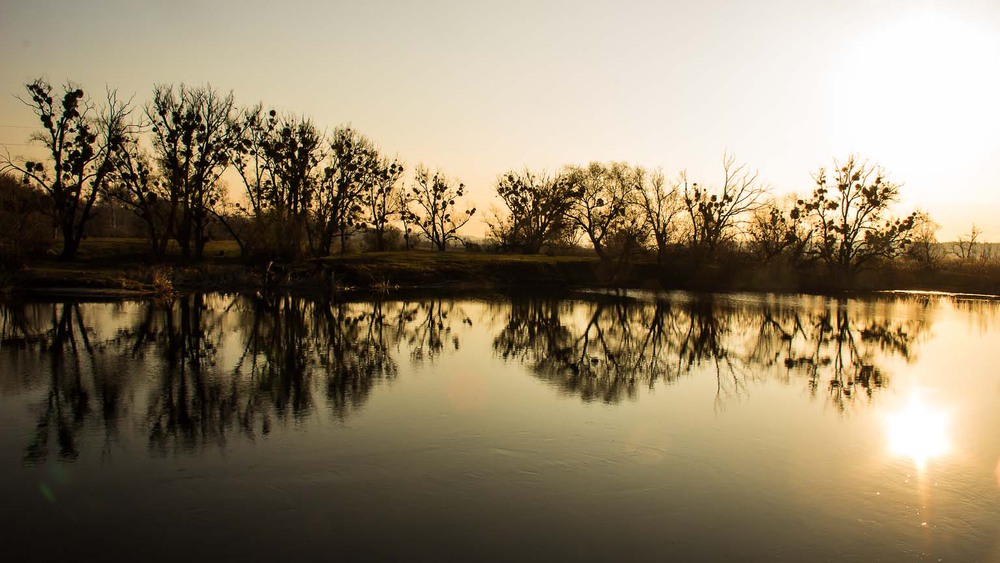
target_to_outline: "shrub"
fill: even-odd
[[[54,232],[49,211],[51,207],[49,197],[42,192],[31,188],[23,184],[10,174],[2,174],[0,178],[0,264],[8,269],[21,267],[27,258],[45,253],[52,245]]]

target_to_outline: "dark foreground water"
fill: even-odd
[[[188,296],[168,302],[26,303],[0,307],[0,532],[4,560],[433,560],[1000,561],[1000,310],[995,302],[947,297],[892,297],[852,300],[813,297],[649,295],[580,294],[571,299],[535,298],[328,303],[287,297]]]

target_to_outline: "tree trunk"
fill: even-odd
[[[74,260],[80,243],[80,238],[76,237],[72,225],[64,223],[61,228],[63,239],[63,247],[59,257],[60,261],[70,261]]]

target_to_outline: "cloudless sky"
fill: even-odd
[[[536,2],[416,1],[302,1],[0,0],[0,140],[15,154],[23,151],[34,115],[14,98],[33,77],[42,76],[57,84],[70,79],[99,96],[107,85],[146,103],[154,83],[210,84],[234,92],[240,104],[259,102],[313,118],[323,128],[349,123],[412,166],[422,162],[466,183],[480,210],[492,203],[493,183],[499,172],[526,166],[554,171],[565,164],[616,159],[663,169],[670,177],[686,169],[691,180],[717,186],[725,149],[757,170],[778,194],[811,190],[811,172],[855,152],[884,165],[893,180],[904,184],[899,212],[926,208],[942,227],[938,238],[953,239],[977,223],[992,242],[1000,239],[1000,1],[849,0]]]

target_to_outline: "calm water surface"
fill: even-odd
[[[594,293],[569,298],[421,299],[337,304],[290,297],[195,295],[164,302],[10,304],[0,307],[0,518],[5,560],[220,560],[371,559],[439,560],[1000,561],[1000,309],[995,302],[942,296],[836,299],[815,297],[652,295],[611,296]]]

